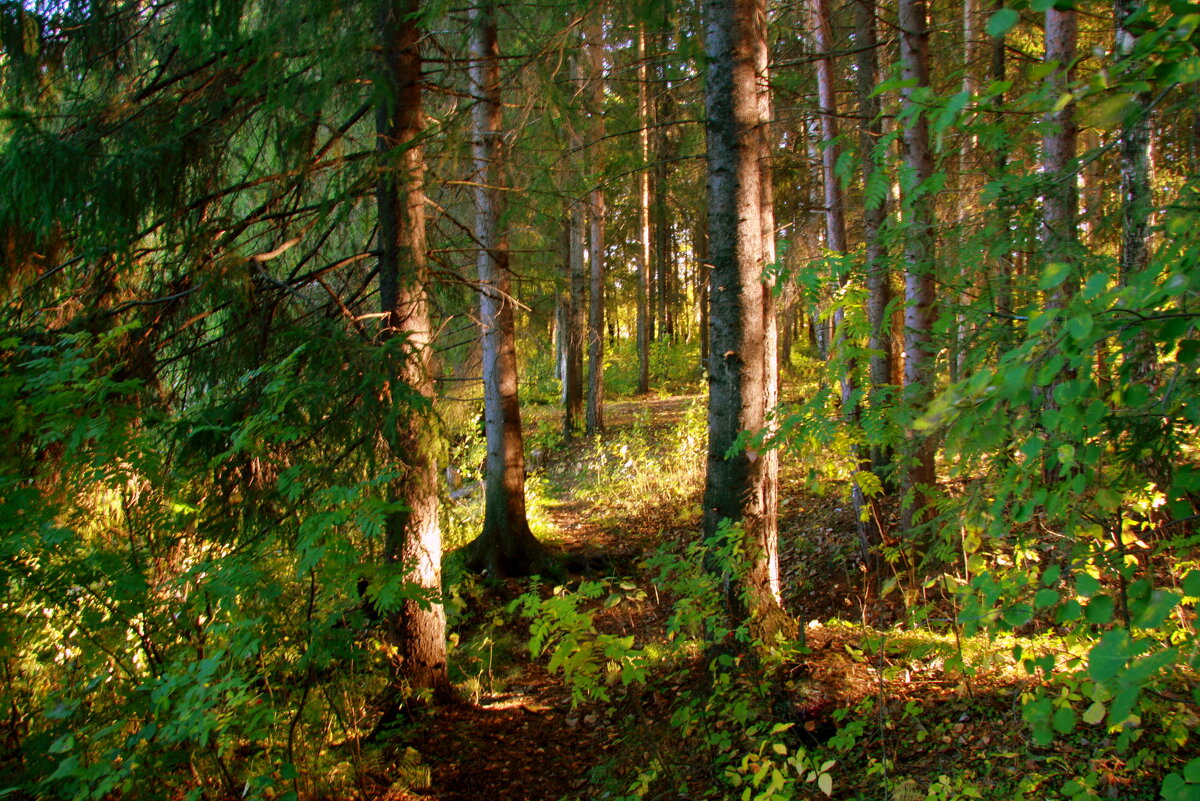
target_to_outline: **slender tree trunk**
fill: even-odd
[[[670,116],[670,94],[667,84],[665,60],[658,65],[657,83],[658,87],[655,115],[654,207],[654,260],[657,285],[657,336],[661,341],[672,338],[672,313],[670,279],[670,222],[668,218],[668,167],[670,144],[666,122]],[[661,47],[659,52],[666,52],[667,48]],[[665,38],[668,34],[664,33],[660,35]]]
[[[484,528],[479,536],[470,546],[468,564],[501,576],[526,574],[541,560],[543,549],[528,529],[524,496],[525,466],[519,404],[513,302],[506,244],[500,228],[500,200],[502,123],[499,84],[499,59],[494,0],[480,0],[471,9],[470,81],[475,102],[472,115],[473,188],[480,288],[480,318],[482,330],[485,433],[487,442]]]
[[[879,390],[892,382],[892,341],[888,310],[892,302],[892,290],[881,233],[887,216],[888,182],[875,157],[875,149],[882,136],[879,96],[873,95],[878,72],[876,49],[875,0],[855,0],[856,28],[856,41],[860,43],[857,59],[857,91],[858,109],[861,120],[859,142],[862,163],[864,191],[863,226],[866,263],[867,314],[868,322],[869,375],[873,402],[878,402]],[[884,473],[891,464],[891,450],[879,444],[871,447],[872,468],[877,473]]]
[[[647,87],[648,77],[645,28],[640,24],[637,35],[638,59],[637,76],[638,94],[639,148],[643,167],[638,174],[639,214],[639,243],[637,313],[637,346],[639,363],[638,392],[644,394],[649,392],[649,349],[651,338],[651,327],[649,301],[651,274],[650,174],[649,167],[650,147]]]
[[[915,409],[923,409],[932,398],[934,375],[934,353],[932,337],[934,319],[935,293],[933,225],[934,221],[934,201],[927,184],[933,173],[927,117],[914,101],[914,89],[929,86],[929,46],[925,0],[899,0],[900,55],[903,78],[913,84],[902,91],[903,104],[909,115],[904,132],[905,157],[908,184],[902,188],[907,229],[904,248],[905,274],[905,357],[904,382],[906,401]],[[904,508],[902,527],[907,530],[929,517],[929,493],[936,482],[935,443],[928,435],[914,431],[909,434],[909,465],[906,480],[913,501]]]
[[[697,216],[695,235],[695,251],[698,265],[699,281],[697,302],[699,314],[700,356],[700,368],[706,375],[709,371],[710,333],[710,268],[707,223],[707,207],[703,204]]]
[[[406,337],[404,360],[395,366],[395,377],[431,405],[434,395],[430,341],[432,337],[427,300],[428,268],[426,263],[424,172],[423,152],[419,142],[422,127],[421,68],[418,0],[381,0],[377,9],[380,80],[385,88],[377,115],[377,147],[383,163],[376,188],[379,219],[379,279],[385,338]],[[401,401],[401,408],[389,446],[401,474],[390,486],[391,500],[401,502],[406,510],[387,515],[385,557],[388,563],[405,571],[405,580],[421,592],[423,600],[407,600],[387,616],[387,633],[399,657],[396,662],[397,678],[412,687],[432,688],[438,696],[449,697],[450,685],[447,670],[445,615],[441,600],[441,538],[439,526],[435,459],[439,434],[416,404]]]
[[[816,66],[822,147],[822,161],[827,249],[844,257],[848,252],[843,193],[835,170],[840,156],[838,137],[836,90],[831,52],[833,35],[828,0],[812,0],[813,38],[817,53]],[[857,480],[851,482],[851,491],[863,563],[869,562],[875,544],[861,514],[867,502]],[[857,427],[861,414],[855,397],[854,361],[846,357],[841,383],[843,413],[850,424]],[[835,336],[834,351],[845,349],[847,338],[844,328],[845,313],[839,305],[834,314]],[[857,445],[850,445],[850,456],[856,465],[860,462]],[[850,278],[844,270],[837,276],[839,285],[844,287]]]
[[[1077,134],[1073,101],[1047,113],[1047,129],[1043,141],[1042,167],[1046,182],[1043,198],[1042,240],[1044,257],[1047,262],[1069,263],[1076,238],[1078,196],[1074,168]],[[1052,8],[1045,13],[1045,62],[1056,66],[1046,79],[1050,94],[1049,100],[1054,103],[1068,90],[1073,74],[1077,37],[1077,16],[1073,10],[1059,11]],[[1076,278],[1069,277],[1050,292],[1047,298],[1048,308],[1062,307],[1074,293]]]
[[[1130,111],[1121,128],[1119,144],[1121,163],[1122,238],[1120,256],[1120,282],[1125,285],[1130,277],[1144,270],[1149,262],[1148,242],[1151,205],[1149,157],[1149,93],[1139,92],[1133,95]],[[1144,5],[1131,0],[1116,0],[1117,52],[1122,59],[1130,59],[1135,52],[1138,36],[1126,27],[1127,20]]]
[[[567,304],[565,319],[565,336],[566,348],[564,382],[564,437],[570,438],[582,428],[584,416],[583,362],[585,319],[585,281],[584,272],[585,228],[583,203],[575,199],[568,210]],[[583,144],[576,125],[572,124],[570,128],[568,161],[577,163]],[[572,86],[576,85],[579,79],[578,61],[572,57],[570,68]]]
[[[1013,257],[1011,248],[1004,247],[996,255],[994,266],[993,291],[995,310],[1001,314],[1001,333],[997,346],[998,352],[1004,352],[1011,348],[1015,335],[1011,318],[1014,312],[1012,281],[1012,267]],[[1005,40],[1003,35],[993,38],[991,45],[991,80],[998,83],[1004,81],[1006,76],[1006,63]],[[997,147],[992,176],[996,180],[1006,174],[1008,166],[1008,154],[1007,147]],[[1002,92],[992,99],[995,124],[1003,124],[1000,110],[1005,100]],[[1007,228],[1008,202],[1001,200],[999,211],[1001,225]],[[993,12],[1004,8],[1004,0],[993,0]],[[1007,243],[1011,240],[1006,229],[1001,242]]]
[[[588,341],[588,392],[586,408],[586,429],[588,434],[595,434],[604,429],[603,406],[603,386],[605,255],[604,227],[605,209],[604,189],[600,183],[604,170],[604,151],[602,143],[604,133],[603,114],[604,80],[602,9],[596,8],[585,34],[590,65],[590,111],[592,118],[591,175],[592,186],[589,209],[590,229],[589,243],[590,279]]]
[[[726,599],[730,611],[739,616],[754,615],[769,627],[781,611],[777,550],[776,508],[777,462],[756,451],[729,452],[741,431],[761,432],[766,424],[767,405],[774,393],[774,320],[770,288],[763,280],[769,212],[762,207],[770,189],[762,173],[769,168],[766,109],[765,38],[765,9],[763,0],[707,0],[706,5],[706,131],[707,135],[710,257],[712,268],[709,440],[705,498],[705,532],[712,537],[724,521],[740,523],[751,568],[742,591],[750,606],[746,609],[736,588],[727,586]]]

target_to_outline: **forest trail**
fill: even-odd
[[[531,658],[526,644],[529,636],[526,620],[506,624],[516,644],[507,655],[514,659],[507,672],[511,678],[478,695],[430,714],[404,742],[420,752],[423,764],[430,766],[430,786],[415,792],[402,790],[395,776],[380,777],[392,788],[378,797],[397,800],[440,799],[447,801],[557,801],[564,798],[588,798],[589,773],[617,746],[623,722],[610,719],[601,705],[573,707],[561,674],[550,675],[541,661]],[[627,578],[636,572],[639,558],[656,545],[658,520],[621,520],[603,512],[576,493],[589,446],[587,438],[579,437],[549,451],[542,471],[550,478],[544,512],[554,532],[552,545],[563,553],[575,578],[582,574]],[[677,422],[695,398],[682,396],[610,403],[605,436],[613,436],[638,421],[660,431]],[[642,637],[661,631],[666,608],[650,597],[639,615],[622,617],[621,632]],[[514,598],[526,585],[512,580],[497,590],[502,599]]]

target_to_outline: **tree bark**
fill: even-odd
[[[431,406],[434,398],[430,324],[426,289],[428,282],[425,230],[424,162],[420,139],[422,128],[422,68],[418,22],[419,0],[382,0],[378,6],[380,103],[377,113],[377,147],[382,163],[376,187],[380,257],[378,267],[384,339],[405,337],[404,359],[394,366],[393,379],[410,387]],[[407,509],[389,514],[386,520],[385,560],[403,571],[406,581],[423,597],[404,600],[398,609],[387,615],[386,630],[397,653],[396,678],[412,687],[433,689],[436,696],[449,696],[444,609],[441,602],[441,536],[439,528],[435,457],[439,436],[424,410],[404,402],[388,445],[401,475],[390,486],[391,500],[401,502]]]
[[[602,184],[604,160],[603,138],[604,132],[603,114],[604,76],[602,11],[597,7],[585,32],[587,51],[590,63],[590,112],[592,119],[592,134],[590,178],[592,182],[589,209],[590,231],[589,243],[590,283],[588,325],[588,391],[586,409],[586,430],[588,434],[599,433],[604,427],[603,371],[604,335],[605,244],[604,239],[605,197]]]
[[[571,438],[582,428],[584,416],[583,358],[586,324],[584,258],[586,235],[583,203],[577,199],[572,201],[568,210],[566,281],[567,285],[564,340],[566,349],[564,361],[564,418],[563,429],[564,437]],[[578,172],[574,167],[578,162],[583,145],[577,125],[568,122],[570,131],[568,162],[572,164],[571,176],[578,180]],[[570,64],[571,85],[575,86],[580,78],[577,59],[573,57]]]
[[[637,347],[639,363],[638,382],[638,392],[644,394],[649,392],[649,349],[651,338],[651,327],[649,302],[651,273],[650,175],[649,116],[647,93],[648,71],[647,67],[646,38],[644,25],[639,25],[637,36],[637,86],[638,90],[637,105],[639,128],[639,151],[643,167],[638,174],[639,211],[638,216],[640,250],[638,263],[637,314]]]
[[[1041,232],[1044,258],[1047,263],[1069,263],[1076,237],[1078,195],[1074,170],[1077,130],[1073,101],[1047,113],[1047,129],[1043,141],[1042,170],[1046,181],[1043,196],[1043,215]],[[1073,74],[1077,40],[1077,16],[1073,10],[1059,11],[1052,8],[1045,13],[1045,61],[1056,66],[1046,79],[1050,103],[1055,103],[1068,90]],[[1047,299],[1047,307],[1061,308],[1074,293],[1076,278],[1069,277],[1052,290]]]
[[[706,7],[706,132],[707,136],[710,258],[712,269],[709,435],[704,516],[706,535],[717,534],[723,520],[741,524],[745,552],[751,561],[741,594],[727,584],[726,605],[736,617],[754,616],[765,622],[775,618],[781,611],[777,550],[777,461],[751,449],[729,452],[740,432],[762,433],[769,403],[775,392],[773,293],[762,277],[769,255],[766,243],[770,226],[768,160],[766,80],[765,7],[763,0],[708,0]]]
[[[891,327],[887,312],[892,301],[891,283],[881,234],[887,215],[888,186],[886,177],[876,161],[875,149],[882,136],[879,96],[873,95],[878,73],[876,50],[875,0],[855,0],[857,55],[857,91],[858,109],[861,120],[859,142],[862,163],[864,192],[863,223],[867,298],[868,348],[871,352],[868,370],[872,393],[872,402],[879,402],[880,389],[891,384],[893,371]],[[891,465],[890,449],[878,445],[871,448],[872,469],[879,474]]]
[[[485,475],[485,516],[482,533],[469,546],[468,565],[501,576],[528,574],[544,556],[544,550],[529,530],[524,496],[525,468],[518,391],[513,302],[506,244],[500,229],[500,208],[502,123],[499,84],[499,57],[494,0],[481,0],[471,8],[470,85],[475,104],[472,115],[473,193],[480,293],[480,318],[482,334],[485,434],[487,443]]]
[[[924,0],[899,0],[900,51],[902,78],[913,83],[902,91],[902,104],[906,114],[904,138],[907,185],[902,186],[906,231],[904,248],[905,278],[904,384],[906,401],[915,410],[922,410],[932,398],[934,375],[934,352],[932,340],[936,294],[935,290],[933,229],[934,205],[928,184],[933,172],[927,117],[914,98],[915,90],[929,88],[929,41]],[[914,431],[909,434],[909,466],[906,476],[907,489],[911,494],[911,503],[905,506],[901,524],[906,531],[929,518],[929,493],[936,482],[935,443],[928,435]]]

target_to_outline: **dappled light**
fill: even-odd
[[[724,801],[1200,800],[1200,9],[1185,0],[963,2],[700,0],[573,3],[269,0],[0,0],[0,777],[0,799],[250,801]]]

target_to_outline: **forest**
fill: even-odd
[[[0,0],[0,799],[489,799],[1200,800],[1200,330],[1200,3],[1184,0],[549,0]]]

